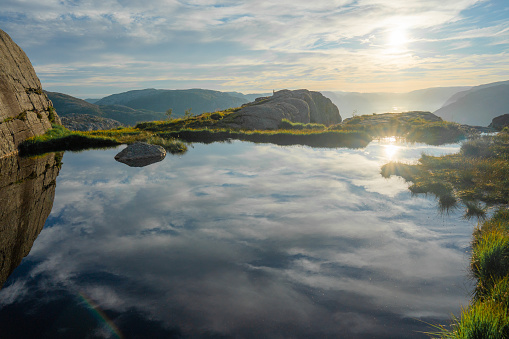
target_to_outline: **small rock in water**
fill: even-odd
[[[147,143],[138,142],[130,145],[120,152],[115,156],[115,160],[126,164],[131,167],[141,167],[149,165],[160,161],[164,159],[166,155],[166,151],[163,147],[156,145],[147,144]]]

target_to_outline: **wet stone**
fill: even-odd
[[[120,152],[115,156],[115,160],[123,163],[131,167],[143,167],[160,161],[164,159],[166,155],[166,151],[163,147],[140,142],[138,142],[130,145]]]

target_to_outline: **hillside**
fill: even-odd
[[[448,121],[452,121],[464,124],[483,126],[488,126],[492,121],[492,119],[498,116],[509,113],[509,81],[506,81],[477,86],[465,92],[458,93],[447,101],[448,104],[437,110],[433,113]]]
[[[130,107],[134,109],[142,109],[164,113],[167,109],[172,108],[174,116],[183,116],[186,110],[191,109],[192,113],[197,114],[205,112],[212,112],[240,106],[250,101],[246,98],[228,93],[210,90],[199,89],[177,90],[148,89],[142,90],[135,90],[108,96],[96,102],[97,105],[120,105]]]
[[[46,92],[47,96],[52,102],[59,115],[64,116],[72,114],[85,114],[107,118],[116,120],[125,125],[134,125],[139,122],[157,120],[165,119],[164,113],[153,112],[146,110],[139,110],[124,106],[118,105],[98,105],[90,103],[84,100],[61,93],[55,92]]]
[[[98,106],[75,97],[61,93],[45,91],[45,92],[48,97],[52,102],[59,115],[63,116],[74,113],[77,114],[88,114],[98,116],[103,116],[104,114]]]
[[[340,112],[343,117],[347,118],[352,116],[354,112],[358,115],[377,113],[415,111],[434,111],[441,107],[448,98],[457,93],[470,88],[471,87],[437,87],[435,88],[430,88],[404,93],[366,93],[350,92],[328,91],[322,91],[321,93],[332,100],[333,103],[338,107]]]

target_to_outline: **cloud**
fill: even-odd
[[[493,9],[491,2],[470,0],[454,1],[410,1],[350,0],[309,2],[304,0],[271,2],[249,1],[140,1],[63,1],[43,0],[29,6],[22,1],[8,0],[2,8],[0,23],[29,54],[43,83],[50,89],[65,89],[66,83],[73,87],[66,92],[85,91],[113,91],[123,88],[164,87],[207,87],[248,91],[263,91],[285,87],[293,88],[367,90],[390,83],[395,87],[410,83],[415,87],[437,79],[436,73],[413,75],[411,69],[422,66],[429,68],[441,60],[429,57],[430,45],[419,48],[412,42],[433,44],[450,39],[469,39],[474,50],[483,47],[474,40],[480,35],[492,38],[501,43],[507,39],[507,26],[503,20],[490,20],[484,15],[481,28],[475,21],[476,15]],[[395,27],[406,30],[410,41],[403,53],[391,51],[387,46],[387,36]],[[440,53],[456,58],[455,46],[445,46],[440,47]],[[485,78],[498,77],[489,64],[480,69]],[[393,73],[406,71],[408,75],[391,81]],[[465,58],[480,54],[479,50],[459,56]],[[462,81],[441,76],[438,81]],[[453,76],[461,74],[459,69],[452,68]],[[445,70],[455,63],[441,65]],[[374,81],[370,80],[373,74],[378,74]],[[507,63],[496,67],[507,68]]]
[[[468,299],[463,289],[467,260],[464,249],[469,245],[472,226],[455,214],[444,218],[439,216],[434,201],[421,197],[411,198],[404,181],[392,179],[388,190],[386,181],[380,180],[379,168],[387,159],[384,149],[389,141],[379,141],[362,150],[318,149],[244,143],[197,145],[181,158],[169,156],[162,162],[143,168],[131,168],[112,160],[118,149],[65,154],[49,224],[40,234],[27,259],[31,263],[17,281],[0,292],[0,303],[31,303],[32,293],[45,293],[51,298],[56,288],[61,295],[83,293],[110,314],[137,313],[143,318],[161,322],[169,328],[192,324],[180,329],[196,336],[206,330],[237,336],[248,332],[261,337],[278,333],[283,325],[291,334],[309,336],[318,328],[331,336],[338,333],[385,333],[389,338],[395,331],[409,330],[406,317],[432,317],[446,319],[456,306]],[[425,150],[430,154],[458,151],[458,146],[435,147],[400,144],[398,158],[413,161]],[[362,319],[371,319],[368,326],[359,326]],[[40,300],[37,306],[44,310],[46,301]]]

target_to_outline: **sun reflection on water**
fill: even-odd
[[[386,157],[390,160],[396,159],[399,149],[402,147],[395,145],[397,139],[394,137],[389,137],[384,139],[384,141],[388,142],[388,144],[384,146],[384,152]]]

